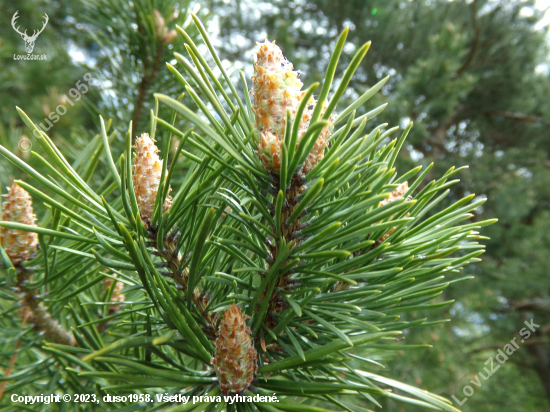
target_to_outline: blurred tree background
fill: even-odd
[[[153,93],[159,90],[178,96],[182,90],[166,67],[165,62],[175,63],[173,52],[186,52],[182,41],[177,42],[176,24],[187,29],[193,37],[196,33],[191,24],[190,11],[197,12],[206,21],[209,13],[200,11],[200,5],[190,0],[177,1],[149,0],[124,1],[90,0],[69,1],[29,0],[18,1],[0,0],[0,7],[5,23],[0,29],[0,54],[3,64],[0,73],[0,144],[18,154],[40,171],[43,164],[31,155],[33,137],[17,116],[14,106],[24,108],[34,121],[42,126],[58,147],[65,149],[64,155],[73,162],[99,132],[99,115],[112,120],[114,144],[122,145],[128,125],[132,120],[134,135],[149,124],[149,114],[154,105]],[[12,27],[12,17],[18,11],[16,27],[29,33],[40,28],[47,13],[49,20],[46,29],[37,37],[34,54],[46,54],[47,60],[30,61],[15,59],[14,55],[26,54],[24,41]],[[3,189],[14,179],[22,177],[22,173],[2,157],[0,165],[6,172],[0,174],[0,184]],[[66,108],[66,115],[58,116],[54,113],[60,104]],[[91,87],[86,86],[87,82],[82,78],[89,72],[93,79]],[[76,85],[79,81],[85,85],[81,89]]]
[[[365,111],[387,101],[389,106],[377,119],[393,126],[416,122],[397,165],[403,170],[414,165],[435,162],[434,177],[453,165],[470,167],[458,175],[462,182],[453,188],[454,201],[470,193],[489,198],[481,214],[471,219],[499,218],[499,223],[490,227],[483,233],[491,237],[482,264],[465,269],[474,279],[451,286],[439,300],[457,299],[457,303],[442,309],[438,318],[451,320],[441,326],[411,331],[406,337],[407,344],[433,344],[433,349],[398,353],[386,365],[395,378],[463,402],[463,387],[471,386],[474,392],[459,409],[466,411],[538,412],[550,410],[550,131],[550,83],[547,30],[541,22],[543,14],[533,1],[507,0],[450,1],[446,0],[331,0],[277,0],[133,1],[82,0],[78,1],[1,0],[3,24],[0,28],[0,143],[14,150],[20,143],[25,129],[13,109],[18,104],[38,123],[51,112],[85,72],[92,73],[98,84],[48,132],[69,153],[85,145],[97,132],[97,113],[114,120],[113,125],[122,129],[133,119],[135,128],[148,123],[148,112],[154,103],[152,92],[159,91],[178,97],[180,92],[163,62],[171,61],[173,51],[183,52],[182,40],[170,36],[176,24],[187,25],[189,9],[200,10],[228,67],[251,73],[252,52],[256,41],[276,40],[295,67],[303,72],[302,80],[307,84],[320,80],[339,32],[346,26],[351,27],[342,67],[360,44],[372,39],[371,49],[351,85],[357,96],[384,77],[391,76],[380,94],[374,97]],[[35,53],[48,54],[48,61],[13,60],[13,54],[25,54],[23,41],[9,23],[17,9],[22,27],[38,28],[44,12],[49,14],[49,25],[36,42]],[[485,362],[514,338],[521,343],[519,332],[531,318],[538,327],[488,380]],[[5,188],[16,172],[1,162],[0,184]],[[413,412],[420,409],[389,403],[384,410]],[[421,311],[402,314],[406,318],[423,318]],[[9,359],[0,359],[0,369],[5,368]],[[29,156],[28,151],[19,150],[21,157]]]

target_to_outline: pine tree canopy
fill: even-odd
[[[458,411],[449,400],[381,374],[381,366],[392,352],[427,348],[402,341],[403,330],[443,324],[447,319],[413,319],[407,314],[421,310],[429,312],[454,301],[432,302],[447,288],[471,278],[461,274],[464,266],[476,262],[484,251],[482,229],[497,219],[469,221],[485,200],[470,194],[450,203],[447,198],[464,167],[452,168],[430,181],[432,165],[397,171],[395,162],[413,123],[403,129],[376,121],[387,105],[371,105],[370,99],[388,82],[387,76],[349,102],[344,97],[371,44],[357,45],[349,64],[339,64],[349,30],[341,31],[321,81],[309,85],[307,73],[300,76],[275,43],[267,40],[257,45],[252,79],[242,72],[229,76],[201,21],[195,15],[188,28],[177,27],[178,42],[186,45],[167,66],[180,88],[175,94],[158,87],[148,119],[144,113],[125,127],[124,147],[118,147],[114,120],[100,119],[97,133],[72,162],[20,107],[16,110],[34,138],[35,150],[31,155],[39,170],[0,145],[0,154],[26,175],[15,181],[4,205],[0,223],[2,238],[2,342],[9,342],[21,367],[6,377],[5,393],[37,394],[90,394],[98,403],[63,404],[68,410],[285,411],[372,410],[385,398],[427,410]],[[103,402],[104,395],[150,395],[221,396],[221,401],[179,404],[168,397],[156,402]],[[232,405],[222,395],[246,395],[246,401]],[[46,205],[36,220],[32,203]],[[277,403],[260,399],[276,394]]]

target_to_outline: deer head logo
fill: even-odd
[[[25,46],[27,53],[32,53],[36,40],[39,35],[45,28],[49,20],[48,15],[44,13],[45,22],[44,20],[43,26],[39,31],[35,30],[32,36],[27,35],[27,29],[23,33],[19,31],[19,27],[16,27],[16,21],[18,17],[18,11],[16,11],[12,19],[12,26],[15,31],[20,34],[22,38],[25,42]]]

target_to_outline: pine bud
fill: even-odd
[[[254,103],[252,109],[255,114],[257,131],[259,131],[258,156],[265,169],[276,174],[280,172],[282,152],[281,147],[281,142],[284,138],[287,110],[294,121],[299,121],[297,141],[297,147],[308,129],[315,101],[312,97],[308,102],[308,106],[300,119],[295,119],[300,102],[305,93],[302,89],[303,84],[298,78],[298,72],[293,70],[293,65],[284,57],[280,48],[267,40],[263,43],[259,43],[254,66],[255,75],[251,78],[254,85],[252,92]],[[327,139],[331,130],[330,124],[321,133],[317,140],[313,149],[306,159],[303,172],[307,174],[324,156],[324,149],[328,146]],[[322,102],[323,106],[326,109],[326,102]]]
[[[1,227],[0,230],[0,242],[10,259],[14,265],[30,260],[35,256],[38,246],[38,237],[37,233],[29,232]],[[7,194],[7,199],[2,206],[2,220],[12,222],[35,226],[36,217],[33,212],[32,199],[29,193],[14,183]]]
[[[257,127],[260,132],[269,131],[278,136],[284,135],[287,109],[293,118],[295,116],[300,100],[304,93],[301,89],[303,84],[298,78],[298,72],[293,71],[293,66],[283,55],[280,48],[267,40],[259,45],[259,49],[256,55],[256,61],[254,65],[255,75],[252,79],[254,84],[253,94],[255,104],[253,108],[256,118]]]
[[[379,203],[379,207],[380,207],[389,203],[402,199],[404,194],[408,191],[409,187],[408,186],[408,182],[406,181],[398,186],[398,187],[391,192],[390,196],[380,202]]]
[[[239,306],[232,304],[224,314],[219,326],[218,337],[215,342],[215,356],[211,361],[215,368],[221,389],[224,394],[231,392],[238,393],[248,388],[253,380],[256,376],[257,368],[257,354],[252,342],[251,333],[250,329],[246,326],[245,317],[242,313]]]
[[[176,30],[168,30],[166,26],[165,21],[163,17],[157,9],[153,9],[153,14],[155,25],[155,31],[157,39],[159,39],[165,44],[171,43],[177,36]],[[171,15],[169,20],[174,20]]]
[[[148,134],[146,133],[136,138],[135,147],[136,156],[134,160],[132,180],[135,194],[140,212],[141,217],[147,228],[151,221],[153,214],[162,171],[162,162],[158,155],[158,149]],[[164,202],[163,209],[163,213],[170,209],[172,202],[171,197],[168,195]],[[169,187],[168,193],[172,190]]]
[[[118,303],[122,304],[125,300],[125,295],[121,292],[124,287],[123,283],[119,281],[116,281],[110,277],[107,277],[103,282],[103,293],[106,293],[108,289],[112,286],[114,282],[116,282],[111,296],[110,303]],[[122,305],[117,304],[109,306],[109,311],[111,314],[115,313],[119,311]],[[113,278],[118,276],[116,274],[112,274]]]
[[[163,43],[168,44],[175,40],[177,36],[177,31],[175,30],[170,30],[165,33],[162,38]]]
[[[153,12],[154,21],[155,25],[155,33],[156,31],[157,38],[161,39],[165,33],[166,32],[165,21],[163,17],[160,12],[156,9],[154,9]]]
[[[379,202],[379,207],[392,202],[402,199],[404,194],[408,191],[409,187],[408,186],[408,182],[404,182],[395,189],[392,192],[389,197]],[[391,234],[395,231],[396,227],[392,227],[374,244],[377,246],[387,239]],[[394,217],[392,216],[388,219],[390,220]],[[409,198],[405,199],[409,201]]]

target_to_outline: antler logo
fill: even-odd
[[[48,14],[44,13],[45,22],[44,20],[43,27],[39,30],[34,30],[33,36],[27,36],[27,29],[22,33],[16,25],[16,21],[18,17],[18,11],[16,11],[12,19],[12,26],[15,31],[20,34],[22,38],[25,42],[25,46],[27,53],[32,53],[36,40],[39,35],[45,28],[49,20]]]

